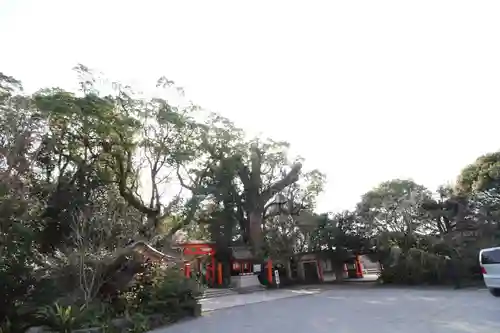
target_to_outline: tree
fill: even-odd
[[[288,167],[288,163],[286,163],[286,150],[288,144],[280,142],[275,142],[271,141],[262,143],[255,141],[250,144],[250,153],[245,160],[245,155],[241,154],[238,158],[237,163],[238,166],[237,171],[241,182],[243,186],[243,208],[245,215],[242,220],[243,232],[247,234],[255,252],[259,254],[262,250],[263,240],[263,233],[262,229],[265,218],[268,211],[273,205],[272,199],[279,193],[289,186],[298,181],[302,167],[302,163],[297,162]]]
[[[84,66],[78,66],[77,70],[81,79],[81,92],[71,93],[58,88],[43,89],[32,95],[23,94],[21,83],[6,75],[0,74],[0,193],[1,200],[0,243],[1,260],[0,271],[3,298],[0,314],[0,326],[7,318],[16,326],[31,322],[36,306],[50,304],[66,295],[75,295],[75,290],[79,289],[84,303],[91,302],[102,284],[101,278],[123,274],[121,264],[128,262],[133,251],[127,245],[139,232],[153,234],[149,229],[153,210],[157,210],[154,222],[162,222],[163,215],[184,224],[187,208],[196,207],[175,196],[170,210],[163,207],[157,211],[160,187],[154,186],[150,203],[144,204],[137,193],[141,179],[141,160],[147,161],[156,185],[163,181],[159,172],[167,166],[172,167],[174,178],[179,167],[204,162],[193,151],[192,142],[200,141],[205,127],[179,111],[173,111],[159,101],[134,97],[124,88],[114,95],[105,95],[97,89],[98,81]],[[158,133],[144,120],[152,114],[156,117]],[[118,259],[106,262],[115,251],[121,253]],[[189,128],[194,128],[194,136],[189,136]],[[174,140],[169,140],[168,133],[173,134]]]
[[[116,100],[118,106],[124,113],[133,115],[140,123],[141,133],[137,135],[135,141],[130,141],[130,136],[119,133],[117,146],[109,145],[107,150],[111,157],[114,174],[121,196],[131,205],[146,216],[146,224],[142,234],[147,239],[152,239],[157,233],[164,220],[175,214],[174,209],[178,208],[181,203],[181,192],[176,195],[166,204],[162,203],[161,189],[171,183],[174,175],[179,174],[181,168],[186,168],[199,157],[196,148],[200,143],[200,137],[202,129],[194,120],[191,115],[197,108],[191,105],[182,109],[172,106],[164,100],[156,98],[148,100],[133,96],[132,94],[121,91]],[[206,166],[182,182],[183,187],[191,190],[191,196],[185,203],[181,214],[176,216],[179,223],[172,228],[164,239],[168,242],[173,234],[191,222],[203,197],[202,183],[206,173]],[[138,190],[145,187],[140,176],[145,173],[149,179],[148,183],[150,190],[149,200],[143,200]],[[139,163],[134,163],[137,158]]]
[[[366,233],[363,229],[364,227],[356,213],[351,211],[343,211],[338,213],[316,215],[317,223],[317,227],[313,233],[311,239],[311,245],[313,250],[318,250],[341,251],[348,250],[357,253],[367,251],[371,246]]]
[[[463,169],[458,178],[456,188],[459,194],[470,194],[474,192],[478,192],[500,187],[500,152],[494,152],[481,156],[472,164]]]
[[[455,194],[450,186],[440,186],[437,192],[438,196],[437,200],[430,198],[425,199],[421,204],[422,209],[428,212],[430,217],[434,220],[437,231],[441,237],[448,235],[457,229],[457,222],[458,224],[458,228],[463,227],[466,220],[466,216],[468,215],[468,205],[469,203],[466,197]]]
[[[29,96],[23,95],[22,86],[20,82],[9,76],[0,73],[0,124],[1,128],[0,137],[0,282],[2,297],[0,304],[0,326],[7,319],[14,323],[21,322],[25,319],[20,316],[19,309],[34,298],[35,294],[32,290],[36,287],[37,273],[43,265],[43,261],[40,255],[37,233],[41,226],[40,222],[37,218],[43,210],[43,203],[38,199],[36,189],[39,184],[37,177],[33,172],[33,159],[38,151],[37,138],[42,127],[40,119],[31,107],[32,102]]]
[[[80,92],[70,92],[57,88],[44,88],[32,95],[23,94],[21,83],[5,75],[0,75],[0,188],[1,203],[0,236],[2,260],[0,276],[4,298],[0,321],[17,316],[21,307],[23,312],[33,315],[32,306],[56,301],[91,303],[103,295],[115,297],[142,268],[140,253],[153,253],[153,257],[176,262],[176,251],[172,249],[173,236],[179,232],[214,239],[220,249],[227,249],[237,241],[247,241],[259,256],[265,251],[264,234],[276,244],[282,239],[285,252],[290,253],[307,245],[309,228],[304,217],[314,209],[315,198],[322,189],[325,176],[316,170],[302,174],[300,161],[289,163],[286,143],[271,141],[245,140],[244,133],[228,120],[216,114],[206,112],[181,98],[150,98],[123,85],[107,81],[80,64],[75,69],[80,79]],[[169,90],[179,91],[172,82],[162,78],[157,85]],[[161,246],[168,254],[159,252],[152,248],[152,244]],[[31,322],[27,317],[15,322]],[[283,228],[282,222],[289,223],[289,228]]]
[[[377,187],[363,195],[361,201],[357,207],[358,214],[367,224],[371,237],[382,232],[397,232],[407,235],[412,235],[415,233],[426,233],[430,232],[430,226],[420,207],[421,203],[431,198],[431,193],[424,187],[410,180],[401,180],[397,179],[382,183]]]
[[[45,222],[44,238],[49,240],[51,250],[55,250],[54,245],[64,242],[70,236],[72,221],[75,215],[75,210],[87,204],[91,204],[90,199],[95,198],[98,191],[105,191],[105,187],[112,181],[112,170],[109,166],[108,144],[114,140],[116,128],[119,128],[119,133],[124,136],[133,136],[134,121],[130,118],[123,118],[114,108],[113,100],[109,98],[102,98],[94,94],[89,93],[82,97],[57,89],[39,91],[34,97],[34,101],[36,109],[48,127],[48,131],[41,135],[39,148],[35,160],[46,183],[50,185],[40,189],[40,195],[47,198],[47,206],[42,216]]]
[[[225,202],[224,206],[233,206],[226,211],[236,216],[234,220],[238,222],[238,228],[242,242],[251,245],[255,253],[262,254],[263,242],[263,226],[266,218],[280,213],[277,207],[284,208],[283,204],[276,204],[276,195],[298,180],[302,165],[299,161],[291,165],[287,159],[287,143],[269,140],[263,142],[256,140],[245,142],[241,131],[228,121],[222,121],[220,117],[217,121],[225,126],[215,126],[215,133],[220,133],[221,140],[204,141],[204,148],[217,163],[211,174],[211,194],[221,202]]]
[[[143,215],[142,227],[137,236],[146,241],[156,243],[163,243],[163,250],[170,250],[173,235],[178,231],[192,222],[203,200],[210,194],[207,188],[207,181],[215,160],[203,149],[199,149],[206,140],[210,140],[213,126],[205,124],[195,117],[199,108],[190,103],[174,105],[161,98],[148,98],[135,92],[131,88],[114,83],[114,94],[102,97],[97,83],[105,81],[98,77],[87,68],[80,65],[76,68],[80,75],[83,98],[66,93],[49,94],[50,101],[43,95],[47,111],[58,110],[67,116],[59,132],[54,134],[54,138],[67,138],[59,142],[61,146],[73,148],[79,154],[77,161],[86,161],[82,166],[89,172],[93,172],[103,184],[116,186],[119,194],[128,204]],[[173,88],[177,93],[179,89],[170,81],[163,78],[158,81],[157,87]],[[165,189],[172,191],[172,183],[179,182],[180,191],[164,194]],[[68,121],[73,121],[70,125],[72,131],[66,131]],[[183,190],[189,190],[187,196]],[[86,150],[76,148],[83,146]],[[167,225],[171,228],[165,231]]]
[[[311,233],[316,229],[319,221],[317,216],[313,212],[316,205],[317,196],[322,192],[326,178],[327,177],[318,170],[313,170],[309,172],[303,173],[298,181],[292,184],[279,193],[271,200],[265,213],[263,229],[266,242],[267,252],[274,254],[273,257],[285,256],[288,257],[294,253],[309,250]]]
[[[487,243],[495,242],[499,238],[500,228],[498,221],[500,208],[500,152],[495,152],[481,156],[472,164],[463,169],[457,180],[456,191],[455,197],[461,197],[461,207],[465,207],[460,210],[461,215],[457,217],[457,229],[468,229],[470,233],[482,234],[479,238],[484,239],[488,239]]]

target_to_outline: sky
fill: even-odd
[[[187,96],[197,104],[230,118],[252,135],[263,135],[292,143],[293,152],[306,158],[304,169],[320,169],[329,177],[326,189],[319,201],[318,211],[335,211],[352,208],[363,194],[381,182],[395,178],[410,178],[434,190],[441,184],[454,181],[460,170],[480,155],[498,149],[498,126],[500,119],[500,1],[423,0],[413,1],[256,0],[252,1],[90,0],[0,0],[0,71],[22,80],[27,91],[47,86],[75,88],[75,75],[70,69],[78,63],[100,70],[110,77],[145,88],[163,74],[184,88]]]

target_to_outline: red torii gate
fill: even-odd
[[[216,251],[214,242],[200,241],[188,241],[186,242],[180,242],[176,244],[176,248],[181,248],[183,256],[209,256],[211,262],[209,267],[207,267],[207,280],[214,284],[223,285],[222,263],[216,263],[215,257]],[[266,277],[271,284],[274,279],[272,261],[269,257],[267,261],[267,268]],[[191,264],[185,259],[184,268],[186,277],[191,277]],[[201,263],[198,257],[197,260],[197,269],[199,273],[201,270]],[[240,261],[235,261],[230,264],[241,265]]]
[[[208,276],[206,276],[207,280],[208,280],[215,284],[216,280],[216,271],[215,252],[216,254],[215,245],[211,242],[192,241],[188,242],[178,243],[176,246],[182,248],[182,252],[184,256],[200,256],[205,255],[209,256],[211,260],[211,264],[207,269]],[[220,286],[222,283],[222,266],[219,262],[217,269],[217,281]],[[187,277],[191,276],[191,266],[189,262],[185,262],[184,269]],[[197,266],[198,271],[201,271],[201,262],[197,259],[198,268]]]

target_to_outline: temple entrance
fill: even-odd
[[[191,276],[195,276],[198,280],[207,285],[212,285],[214,281],[213,267],[212,260],[211,256],[200,256],[196,257],[188,263],[191,267]]]
[[[318,271],[318,266],[317,262],[305,262],[303,263],[304,275],[304,281],[307,283],[316,283],[320,282]]]
[[[215,257],[216,252],[213,243],[207,242],[200,242],[192,241],[194,242],[189,242],[177,244],[182,250],[184,262],[184,269],[187,277],[195,277],[201,282],[211,287],[222,285],[222,264],[216,262]]]
[[[207,242],[189,241],[191,242],[179,243],[176,246],[181,249],[183,254],[185,275],[188,277],[195,278],[202,283],[210,287],[223,287],[246,288],[260,286],[258,275],[262,273],[263,268],[261,262],[254,259],[251,252],[247,247],[239,246],[230,247],[231,253],[228,260],[221,260],[217,259],[221,252],[217,253],[215,243]],[[266,277],[270,277],[271,282],[273,271],[269,268],[266,272]],[[222,256],[218,259],[223,259],[227,256]]]

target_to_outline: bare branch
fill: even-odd
[[[285,177],[278,181],[274,183],[269,187],[263,191],[262,196],[262,200],[265,202],[269,201],[272,197],[272,196],[281,191],[288,186],[292,184],[298,180],[298,177],[302,167],[302,163],[296,163],[292,168],[292,169]]]

